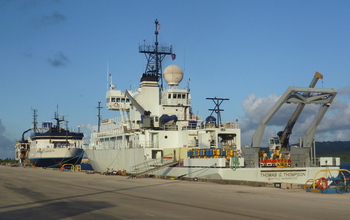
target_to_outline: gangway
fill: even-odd
[[[172,166],[179,163],[180,162],[173,159],[174,158],[162,157],[164,158],[160,158],[145,162],[131,167],[130,171],[127,173],[131,173],[132,174],[131,177],[140,177],[140,176],[148,174],[163,168],[166,167]]]

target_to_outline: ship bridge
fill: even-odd
[[[106,96],[106,101],[108,109],[109,110],[118,110],[116,111],[123,110],[129,110],[130,108],[130,102],[129,98],[125,96],[125,93],[124,93],[120,90],[111,89],[107,91]]]
[[[180,106],[178,105],[185,106],[190,106],[191,104],[191,96],[189,93],[187,88],[181,89],[170,87],[170,88],[163,91],[162,94],[162,99],[161,104],[167,106]]]

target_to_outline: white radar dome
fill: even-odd
[[[168,65],[164,70],[164,78],[168,85],[171,86],[176,86],[182,81],[183,77],[183,71],[180,66],[174,65]]]

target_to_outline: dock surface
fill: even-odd
[[[350,213],[349,205],[350,194],[331,194],[309,193],[299,189],[286,189],[267,187],[257,187],[233,185],[226,185],[213,183],[147,178],[128,178],[124,176],[109,176],[97,174],[87,174],[83,172],[66,172],[44,169],[0,166],[0,219],[44,219],[48,220],[59,219],[144,219],[226,219],[257,220],[274,219],[278,220],[299,219],[317,220],[324,219],[349,219]]]

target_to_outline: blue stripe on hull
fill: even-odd
[[[82,159],[82,157],[72,157],[70,158],[42,158],[30,159],[30,162],[31,164],[36,166],[37,167],[44,167],[57,168],[61,167],[58,165],[65,164],[80,164]]]

